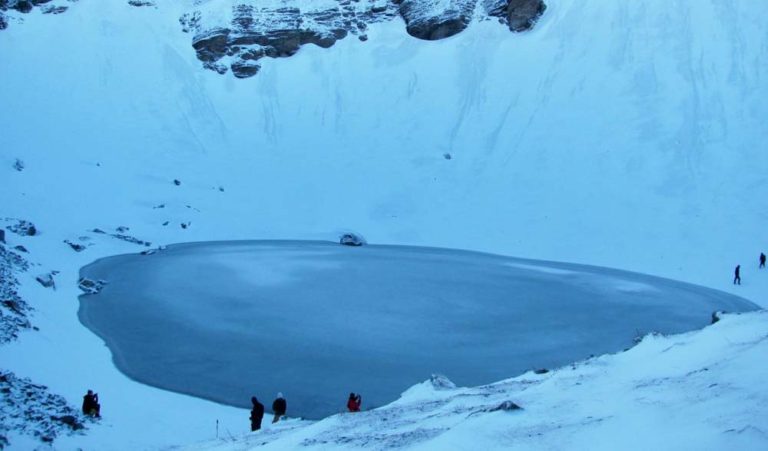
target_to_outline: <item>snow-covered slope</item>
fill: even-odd
[[[764,450],[768,439],[768,365],[755,365],[768,351],[768,314],[762,312],[731,316],[699,332],[668,337],[648,336],[636,347],[624,353],[594,358],[544,374],[529,373],[490,385],[472,388],[452,388],[441,378],[412,387],[396,402],[370,412],[337,414],[314,424],[287,423],[283,426],[233,439],[228,437],[183,448],[214,451],[261,449],[351,449],[364,447],[375,449],[532,449],[646,450],[650,449],[745,450]]]
[[[241,80],[204,70],[178,20],[190,7],[186,2],[157,2],[156,8],[135,8],[122,1],[78,1],[62,15],[27,15],[23,24],[0,32],[0,216],[33,220],[40,233],[32,237],[6,233],[8,246],[25,245],[32,268],[19,276],[21,297],[36,309],[31,323],[39,328],[0,348],[1,367],[48,386],[75,405],[88,387],[101,392],[105,411],[103,424],[60,446],[137,449],[213,437],[217,418],[223,430],[245,430],[248,413],[145,387],[129,380],[115,370],[103,343],[76,322],[78,268],[100,257],[145,249],[105,234],[87,233],[95,228],[160,244],[189,241],[241,239],[335,239],[341,230],[356,229],[372,243],[430,245],[629,269],[726,290],[766,306],[767,273],[757,270],[757,254],[768,247],[764,236],[768,129],[765,17],[768,5],[762,0],[604,2],[597,0],[552,0],[535,29],[519,35],[488,21],[477,23],[455,36],[432,43],[411,38],[398,20],[370,26],[365,43],[345,38],[328,49],[304,45],[293,58],[266,61],[257,77]],[[34,277],[55,270],[56,291],[39,286]],[[735,264],[742,263],[743,286],[730,285]],[[64,240],[87,246],[77,254]],[[23,160],[24,170],[13,169],[16,158]]]

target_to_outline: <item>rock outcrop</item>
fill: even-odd
[[[543,0],[483,0],[483,5],[485,10],[489,16],[498,17],[502,23],[507,24],[511,31],[516,32],[526,31],[532,28],[546,9],[546,5]]]
[[[544,13],[546,6],[543,0],[510,0],[506,10],[506,16],[510,30],[518,32],[525,31],[531,29],[542,14]]]
[[[16,277],[16,273],[28,271],[29,263],[20,255],[0,245],[0,345],[16,339],[21,331],[32,327],[29,320],[32,309],[21,297],[18,292],[19,282]]]
[[[33,236],[37,235],[38,231],[36,227],[32,222],[25,220],[9,218],[5,218],[6,221],[15,221],[12,224],[7,226],[6,229],[15,234],[22,236]]]
[[[96,281],[83,277],[78,280],[78,287],[86,294],[98,294],[103,288],[107,283],[107,282],[103,280],[98,280]]]
[[[477,0],[452,0],[448,1],[434,0],[401,0],[399,11],[406,24],[406,30],[410,35],[420,39],[429,40],[438,40],[452,36],[464,30],[470,24]]]
[[[49,0],[0,0],[0,31],[8,27],[9,17],[13,17],[13,13],[27,14],[33,11],[37,6],[42,14],[59,14],[64,12],[69,8],[64,3],[68,2],[70,3],[78,0]]]
[[[205,21],[205,11],[196,11],[185,14],[180,20],[183,31],[194,33],[193,46],[204,66],[219,73],[226,73],[229,69],[237,78],[246,78],[257,74],[261,66],[256,62],[265,57],[277,58],[292,56],[304,45],[313,44],[323,48],[331,47],[339,40],[351,35],[357,36],[362,40],[366,40],[365,31],[370,23],[393,18],[397,13],[396,5],[382,0],[364,2],[347,0],[323,1],[316,5],[308,2],[284,1],[282,7],[259,7],[249,4],[237,4],[232,7],[232,18],[230,23],[209,28],[203,25]]]
[[[486,20],[493,16],[516,32],[531,29],[546,8],[543,0],[313,0],[282,0],[266,3],[255,0],[221,0],[216,2],[197,1],[191,2],[193,9],[182,15],[179,21],[184,32],[192,34],[192,45],[204,68],[223,74],[231,71],[236,78],[248,78],[257,74],[261,67],[260,60],[266,57],[273,58],[289,57],[297,53],[302,46],[312,44],[324,48],[332,47],[338,40],[353,36],[364,42],[368,40],[367,30],[371,24],[395,19],[399,16],[403,19],[407,33],[416,38],[426,40],[437,40],[451,37],[465,30],[473,20]],[[7,28],[9,23],[24,21],[20,17],[38,8],[42,14],[58,14],[67,10],[67,4],[78,0],[0,0],[0,30]],[[127,0],[126,4],[135,7],[161,8],[164,4],[151,0]]]
[[[236,78],[247,78],[257,74],[261,68],[259,60],[266,57],[275,58],[288,57],[297,53],[302,46],[312,44],[325,48],[332,47],[338,40],[356,35],[360,41],[367,41],[367,28],[374,23],[393,20],[399,15],[404,19],[407,33],[419,39],[436,40],[452,36],[466,29],[473,19],[479,2],[482,2],[483,18],[495,17],[514,31],[522,31],[532,27],[545,8],[543,0],[326,0],[314,2],[295,0],[282,0],[278,6],[261,7],[253,0],[232,0],[231,14],[225,22],[220,21],[221,10],[211,10],[203,3],[199,9],[184,14],[180,19],[182,31],[193,34],[192,44],[203,67],[222,74],[231,71]]]
[[[0,369],[0,449],[12,444],[8,438],[11,433],[34,437],[46,444],[46,449],[59,436],[64,435],[81,434],[85,428],[85,424],[91,420],[84,418],[74,406],[69,405],[64,397],[52,393],[46,386],[34,383],[30,379],[18,377],[14,373]],[[44,449],[42,443],[40,449]]]

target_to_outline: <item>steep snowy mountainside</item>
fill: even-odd
[[[342,413],[313,424],[289,423],[260,432],[188,446],[188,450],[228,451],[258,449],[380,449],[403,448],[415,450],[452,449],[535,449],[644,450],[653,449],[762,450],[768,443],[768,365],[754,365],[768,350],[768,314],[762,312],[730,316],[699,332],[665,337],[650,335],[628,352],[597,357],[543,374],[528,373],[490,385],[470,388],[456,388],[443,378],[434,378],[405,392],[398,401],[378,409],[359,413]]]

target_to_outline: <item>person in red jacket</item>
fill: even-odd
[[[349,411],[352,412],[359,412],[361,408],[361,397],[359,394],[351,393],[350,394],[347,405]]]

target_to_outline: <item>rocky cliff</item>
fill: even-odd
[[[418,39],[437,40],[452,36],[466,29],[472,21],[494,18],[507,25],[511,31],[519,32],[531,29],[546,8],[543,0],[316,0],[309,2],[302,0],[271,0],[267,1],[247,0],[191,0],[186,2],[190,9],[178,19],[183,31],[192,34],[192,45],[204,67],[222,74],[231,71],[235,77],[246,78],[257,74],[260,68],[259,60],[265,57],[275,58],[293,56],[303,45],[313,44],[327,49],[339,40],[351,36],[365,42],[368,38],[366,31],[370,25],[379,22],[403,19],[407,33]],[[68,10],[69,5],[80,0],[0,0],[0,30],[7,28],[10,23],[23,23],[24,16],[37,10],[43,14],[59,14]],[[145,0],[127,0],[125,4],[135,7],[148,7],[161,8],[163,4]]]
[[[480,20],[494,17],[514,31],[530,30],[546,8],[543,0],[322,0],[309,3],[297,0],[281,0],[268,6],[258,6],[264,3],[251,0],[232,0],[231,14],[222,22],[218,3],[216,11],[203,2],[198,8],[183,15],[180,20],[183,30],[193,34],[192,44],[204,66],[221,74],[231,71],[238,79],[255,75],[260,69],[259,60],[265,57],[287,57],[296,53],[302,45],[313,44],[326,48],[331,46],[338,40],[354,35],[361,41],[367,40],[366,29],[374,23],[402,18],[407,32],[418,39],[437,40],[452,36],[462,31],[476,18]]]

